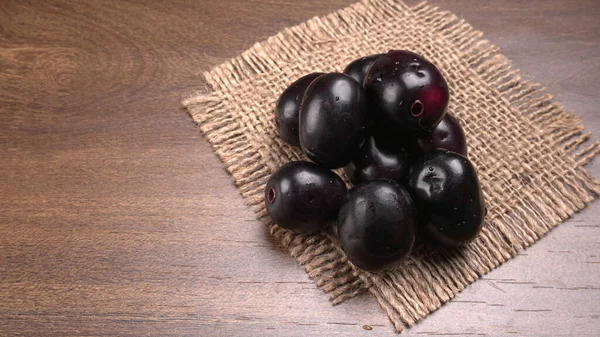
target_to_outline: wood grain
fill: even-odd
[[[284,28],[349,5],[351,0],[288,2],[265,0],[205,2],[180,0],[172,1],[75,2],[63,1],[0,1],[0,234],[0,336],[34,335],[127,336],[353,336],[394,335],[385,315],[367,295],[334,308],[290,257],[278,248],[241,198],[222,165],[179,104],[182,95],[203,87],[198,74]],[[600,331],[600,204],[595,203],[522,254],[461,293],[456,299],[407,332],[407,335],[598,335]],[[600,5],[595,1],[510,1],[442,0],[432,2],[456,13],[487,34],[529,79],[543,83],[562,105],[579,114],[596,138],[599,134],[600,78]],[[596,176],[600,176],[599,160],[590,165]]]

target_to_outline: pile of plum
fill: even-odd
[[[392,268],[414,248],[416,242],[430,242],[447,246],[462,246],[475,238],[481,229],[486,212],[485,203],[475,167],[467,158],[467,146],[464,133],[458,121],[445,111],[450,97],[447,83],[438,69],[420,55],[404,50],[394,50],[387,53],[360,58],[349,64],[342,73],[313,73],[296,80],[282,93],[275,107],[275,123],[280,137],[289,144],[300,147],[311,161],[288,162],[271,175],[265,190],[265,204],[270,217],[283,228],[302,233],[314,233],[336,222],[340,242],[349,259],[358,267],[370,271],[380,271]],[[341,178],[331,170],[342,167],[354,186],[349,191]]]

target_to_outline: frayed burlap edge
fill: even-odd
[[[375,297],[398,331],[417,322],[449,300],[475,280],[517,254],[518,250],[529,246],[555,226],[583,208],[600,193],[600,184],[583,167],[600,152],[600,144],[587,142],[590,136],[577,118],[552,101],[552,97],[544,92],[544,88],[524,80],[497,48],[481,38],[482,34],[452,14],[422,3],[411,8],[392,0],[372,0],[361,2],[322,18],[317,17],[297,26],[286,29],[264,42],[256,44],[236,58],[222,64],[202,74],[211,92],[188,97],[183,103],[233,177],[243,196],[255,210],[258,216],[269,224],[272,233],[302,266],[322,290],[329,294],[332,302],[336,304],[367,290]],[[375,19],[400,12],[409,12],[420,21],[436,30],[439,37],[459,49],[461,54],[455,56],[466,60],[473,71],[497,93],[500,99],[527,118],[551,144],[572,166],[559,176],[550,178],[543,187],[547,193],[523,192],[519,201],[489,221],[494,225],[485,229],[473,244],[477,252],[443,251],[425,261],[416,257],[406,262],[408,266],[418,264],[419,268],[406,268],[393,273],[373,274],[357,271],[347,260],[334,235],[328,233],[317,236],[296,235],[271,224],[262,205],[264,179],[276,168],[264,161],[241,130],[238,118],[230,113],[228,104],[229,94],[253,76],[267,73],[291,61],[299,53],[309,55],[315,48],[348,34],[358,34]]]

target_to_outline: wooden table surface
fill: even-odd
[[[295,262],[273,242],[242,199],[220,161],[180,105],[181,96],[204,86],[198,74],[284,28],[349,5],[353,0],[283,2],[272,0],[186,1],[3,1],[0,9],[0,336],[394,336],[384,312],[366,294],[334,308]],[[477,282],[405,335],[494,335],[599,336],[600,330],[600,203],[595,203],[526,251]],[[485,32],[530,80],[544,83],[562,105],[579,114],[596,138],[600,138],[600,3],[596,1],[526,1],[430,0],[434,4],[454,12]],[[589,167],[600,177],[600,159]]]

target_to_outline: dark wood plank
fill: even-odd
[[[367,295],[333,308],[296,263],[277,247],[240,197],[222,165],[179,104],[182,95],[202,87],[198,74],[284,28],[349,5],[350,0],[285,2],[267,0],[202,2],[180,0],[176,1],[71,2],[65,1],[2,1],[0,7],[0,234],[0,335],[213,335],[246,336],[355,335],[393,334],[385,316]],[[596,203],[526,252],[459,295],[456,299],[409,332],[420,335],[465,334],[561,334],[594,335],[599,331],[600,269],[597,246],[600,206]],[[600,71],[600,6],[594,1],[563,2],[557,0],[541,2],[456,0],[433,2],[464,17],[501,48],[530,79],[546,84],[562,105],[578,113],[597,137],[600,125],[597,113]],[[598,160],[591,167],[600,176]]]

